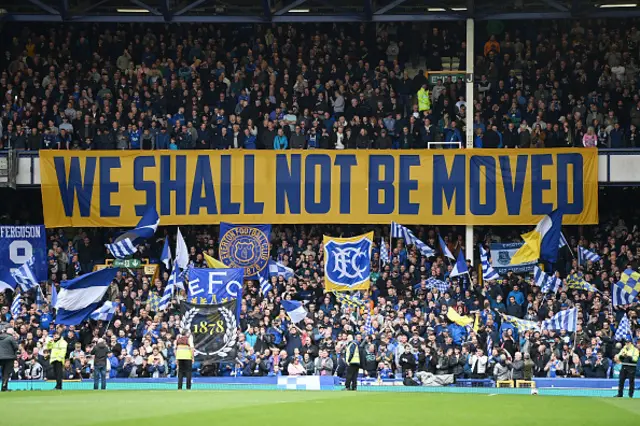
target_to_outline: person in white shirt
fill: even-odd
[[[469,358],[469,364],[471,367],[472,373],[471,377],[475,379],[481,379],[486,378],[486,371],[488,360],[482,349],[477,349],[476,353]]]

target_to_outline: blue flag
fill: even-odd
[[[154,206],[150,206],[147,210],[135,228],[119,236],[113,243],[104,245],[107,247],[114,257],[121,259],[133,255],[137,250],[137,244],[138,244],[154,235],[160,221],[160,218]]]
[[[269,244],[271,229],[271,225],[238,225],[222,222],[220,224],[219,252],[220,260],[230,268],[244,268],[244,278],[252,280],[268,276]]]
[[[189,274],[187,301],[193,304],[222,304],[234,299],[238,299],[236,306],[236,316],[239,318],[241,307],[240,301],[243,295],[243,279],[244,269],[240,268],[213,269],[191,268]]]
[[[64,281],[60,284],[61,288],[60,292],[57,297],[56,310],[56,324],[69,325],[77,325],[88,318],[101,304],[103,298],[109,286],[115,277],[119,268],[107,268],[89,274],[83,275],[72,280]]]
[[[468,270],[467,263],[462,250],[460,250],[456,261],[450,274],[450,277],[454,277],[468,273]]]
[[[57,291],[55,286],[56,285],[52,283],[51,286],[51,306],[54,307],[56,306],[57,302]]]
[[[13,271],[32,259],[31,269],[35,276],[37,282],[46,281],[48,276],[47,261],[47,255],[48,249],[45,229],[45,225],[30,225],[26,226],[0,226],[0,291],[7,289],[14,290],[17,284],[11,275],[11,271]]]
[[[440,247],[444,255],[450,259],[455,261],[456,259],[455,257],[449,249],[442,237],[438,235]]]
[[[302,321],[306,318],[307,314],[306,310],[300,301],[290,300],[282,300],[281,304],[291,319],[293,323],[298,323]]]

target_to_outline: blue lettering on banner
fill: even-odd
[[[557,158],[558,194],[558,208],[562,209],[564,214],[580,214],[584,209],[584,191],[579,183],[583,182],[584,167],[583,156],[573,153],[566,154],[558,154]],[[571,197],[570,197],[568,185],[569,182],[574,182]],[[569,176],[569,170],[570,165],[572,170],[573,176]],[[573,202],[568,201],[571,198]]]
[[[493,157],[473,155],[470,161],[470,210],[472,214],[484,216],[493,215],[496,210],[496,163]],[[485,200],[483,204],[481,198],[481,185],[485,184]]]
[[[156,165],[155,157],[151,156],[141,156],[134,159],[134,189],[145,192],[144,202],[135,206],[137,216],[143,216],[149,205],[156,205],[156,195],[157,189],[156,182],[152,180],[145,180],[144,174],[146,168],[153,169]]]
[[[80,215],[85,218],[90,216],[96,168],[96,157],[87,157],[83,175],[80,164],[80,159],[75,157],[71,158],[69,174],[67,179],[65,157],[56,157],[53,159],[56,171],[59,189],[66,216],[74,216],[74,202],[77,194]]]
[[[112,169],[119,169],[121,166],[119,157],[100,157],[100,214],[104,217],[120,217],[120,206],[115,206],[111,204],[111,195],[119,191],[119,183],[111,181],[111,173]]]
[[[448,207],[450,207],[455,198],[455,215],[465,215],[466,211],[466,181],[465,183],[466,157],[463,155],[455,155],[450,173],[447,166],[445,155],[435,155],[433,161],[433,214],[438,215],[443,215],[443,202],[442,197],[444,196]]]
[[[287,162],[287,156],[282,154],[276,155],[276,214],[300,214],[301,210],[301,154],[292,154]],[[287,211],[286,205],[288,205],[290,211]]]
[[[499,159],[503,181],[503,185],[507,209],[509,215],[519,215],[521,209],[527,169],[528,160],[528,156],[524,155],[518,155],[517,157],[515,179],[512,170],[509,156],[500,156]]]
[[[160,215],[169,215],[173,214],[180,215],[186,215],[186,155],[179,155],[175,157],[175,179],[170,178],[172,175],[171,156],[166,155],[161,156],[160,179]],[[172,209],[172,193],[175,193],[175,209]]]
[[[220,214],[238,215],[240,211],[240,203],[232,201],[232,176],[231,155],[223,155],[221,158],[221,184],[220,195],[221,199],[220,204]]]
[[[404,155],[400,157],[400,167],[399,202],[398,210],[400,214],[406,214],[415,215],[419,214],[420,203],[411,203],[411,192],[418,190],[418,181],[414,179],[411,179],[411,168],[420,166],[420,157],[417,155]]]
[[[379,215],[380,214],[392,214],[394,210],[395,198],[394,175],[394,157],[389,155],[371,155],[369,159],[370,163],[369,172],[369,214]],[[382,176],[380,176],[380,168],[382,168]],[[379,200],[381,195],[384,201]]]
[[[200,155],[197,159],[189,211],[190,216],[200,214],[203,207],[206,208],[207,214],[217,214],[217,208],[214,185],[213,182],[211,166],[208,156],[204,155]]]
[[[257,202],[255,196],[255,155],[246,155],[244,159],[244,208],[244,214],[264,214],[264,202]]]
[[[551,179],[543,179],[543,167],[553,165],[553,159],[550,154],[532,155],[531,199],[532,209],[533,214],[538,215],[543,215],[553,211],[553,204],[543,202],[543,192],[551,189]]]
[[[340,200],[339,205],[341,214],[349,214],[351,210],[351,175],[353,166],[357,166],[357,159],[355,155],[343,155],[335,157],[335,165],[340,168]]]
[[[327,155],[312,154],[307,156],[305,163],[305,209],[307,213],[314,214],[324,214],[328,213],[331,207],[331,158]],[[316,168],[320,168],[320,190],[319,199],[317,202],[315,179]]]

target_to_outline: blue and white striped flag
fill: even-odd
[[[61,282],[56,305],[56,324],[67,325],[77,325],[88,318],[90,314],[100,306],[101,302],[117,272],[119,268],[106,268],[101,270],[80,276],[71,280]]]
[[[578,264],[581,265],[585,264],[585,261],[598,262],[601,258],[599,255],[589,250],[584,248],[580,245],[578,248]]]
[[[262,295],[266,296],[268,292],[272,291],[273,288],[270,279],[265,277],[264,274],[259,274],[258,277],[259,282]]]
[[[561,231],[560,236],[558,248],[563,248],[561,247],[567,246],[569,245],[567,240],[563,233]]]
[[[480,243],[479,247],[480,251],[480,257],[482,268],[483,275],[483,279],[488,281],[491,280],[495,280],[499,279],[499,275],[492,267],[489,262],[488,255],[486,251]]]
[[[390,263],[390,258],[389,251],[386,245],[384,238],[381,239],[380,250],[380,258],[383,265],[386,265]]]
[[[137,251],[136,245],[149,238],[154,235],[160,221],[158,214],[154,206],[147,209],[147,210],[135,228],[119,236],[113,243],[105,245],[115,258],[122,259],[132,255]]]
[[[546,320],[541,323],[541,330],[565,330],[568,332],[575,332],[576,330],[578,313],[577,307],[563,311],[559,312],[551,318]]]
[[[372,316],[370,311],[365,321],[364,328],[365,335],[370,335],[374,334],[374,329],[372,323]]]
[[[633,341],[633,336],[631,328],[631,324],[628,318],[626,312],[624,316],[620,321],[615,333],[614,340],[619,341]]]
[[[17,318],[20,314],[22,310],[22,296],[23,295],[19,294],[15,296],[11,305],[10,311],[11,311],[12,318]]]
[[[487,337],[487,346],[486,351],[487,349],[488,362],[491,362],[493,359],[493,342],[490,334]]]
[[[516,317],[503,314],[501,315],[505,321],[515,326],[519,333],[523,333],[529,330],[540,331],[540,328],[538,323],[534,321],[520,319]]]
[[[422,256],[429,257],[435,256],[435,251],[430,247],[415,236],[411,230],[402,225],[395,222],[391,222],[391,238],[400,238],[404,239],[405,243],[408,244],[415,245],[420,252]]]
[[[116,304],[110,301],[106,301],[103,305],[94,311],[90,315],[90,319],[98,321],[111,321],[115,312],[116,308]]]
[[[547,274],[541,269],[536,265],[534,268],[534,284],[541,288],[541,292],[544,294],[551,292],[555,293],[559,290],[562,285],[562,280],[554,275]]]
[[[32,268],[36,258],[32,257],[28,260],[18,268],[12,270],[11,274],[14,279],[16,283],[18,283],[23,292],[27,292],[32,289],[36,288],[39,284]]]
[[[612,300],[612,304],[614,307],[618,306],[629,305],[636,302],[636,298],[624,290],[624,283],[620,282],[616,282],[612,287],[611,294]]]
[[[35,301],[37,310],[42,310],[43,307],[46,303],[45,298],[40,286],[38,285],[35,291],[37,293],[35,294],[36,298]]]
[[[434,277],[430,277],[426,282],[426,286],[431,289],[433,288],[437,288],[440,292],[445,292],[449,289],[450,285],[449,283],[438,279]]]
[[[163,311],[167,309],[169,305],[175,291],[179,278],[179,268],[176,261],[174,263],[173,268],[168,281],[167,285],[164,290],[163,295],[159,303],[158,308],[159,311]]]
[[[279,263],[271,259],[270,259],[268,263],[269,277],[276,276],[282,276],[286,280],[290,279],[290,278],[294,277],[294,271],[290,268]]]

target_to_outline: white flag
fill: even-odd
[[[189,251],[187,246],[181,233],[179,227],[177,231],[176,252],[176,256],[175,261],[182,270],[186,269],[189,263]]]

